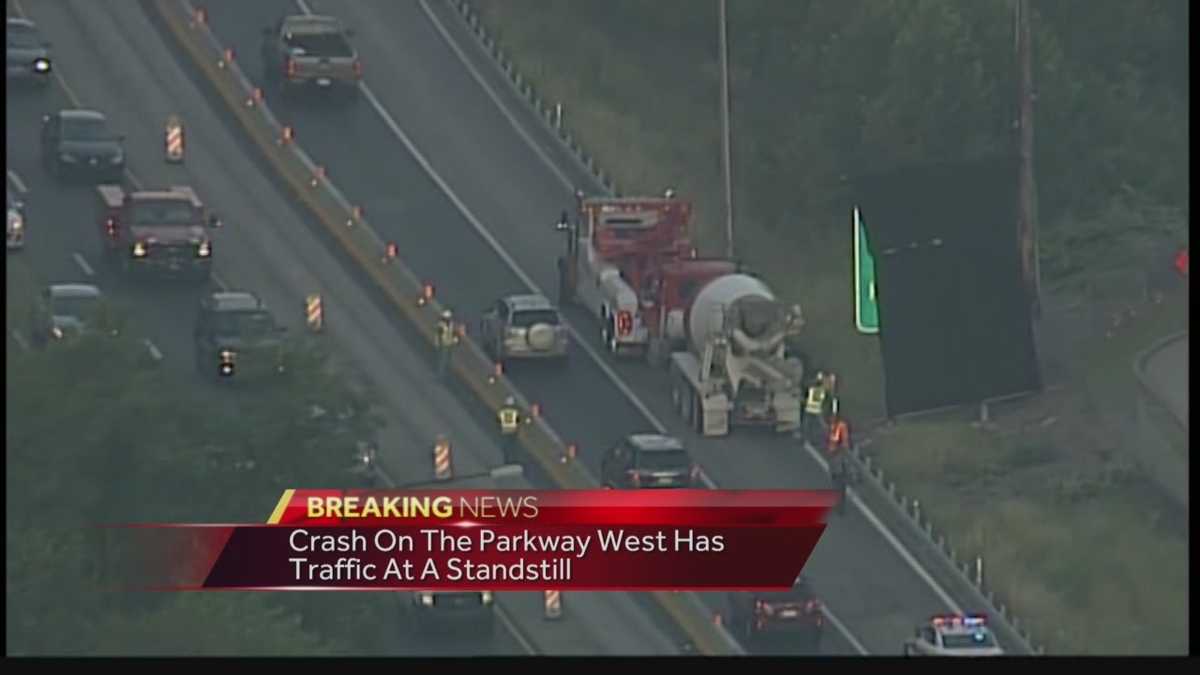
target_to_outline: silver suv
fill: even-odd
[[[565,362],[569,352],[569,336],[558,311],[548,299],[540,295],[512,295],[499,300],[486,312],[481,321],[480,332],[484,347],[492,357],[501,362],[510,359],[550,359]]]

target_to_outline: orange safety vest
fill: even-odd
[[[848,448],[849,443],[848,436],[848,426],[844,420],[839,420],[831,426],[828,439],[828,449],[830,453],[834,452],[840,448],[844,449]]]

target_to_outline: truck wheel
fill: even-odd
[[[705,414],[702,400],[699,394],[695,394],[692,396],[694,409],[693,420],[694,430],[702,437],[705,425]]]

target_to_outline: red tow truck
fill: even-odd
[[[633,197],[623,198],[589,197],[577,192],[576,216],[573,223],[565,210],[556,228],[568,235],[565,255],[558,260],[560,304],[578,303],[601,321],[601,344],[614,355],[628,352],[647,353],[662,333],[665,314],[661,312],[660,280],[665,266],[690,257],[694,252],[689,232],[692,209],[690,202],[677,200],[669,190],[665,197]]]
[[[173,186],[166,189],[128,192],[118,185],[101,185],[96,188],[99,200],[101,238],[106,257],[110,263],[129,273],[151,273],[167,277],[206,281],[211,276],[213,247],[207,227],[219,227],[219,218],[207,210],[191,187]]]

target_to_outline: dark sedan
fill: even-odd
[[[39,86],[49,85],[53,67],[49,41],[44,40],[35,24],[27,19],[17,18],[8,18],[6,22],[6,58],[7,74],[6,79],[7,83],[26,82]]]
[[[125,165],[124,137],[112,132],[104,115],[96,111],[73,109],[44,115],[41,136],[42,159],[48,170],[58,178],[83,178],[96,183],[122,183]]]

